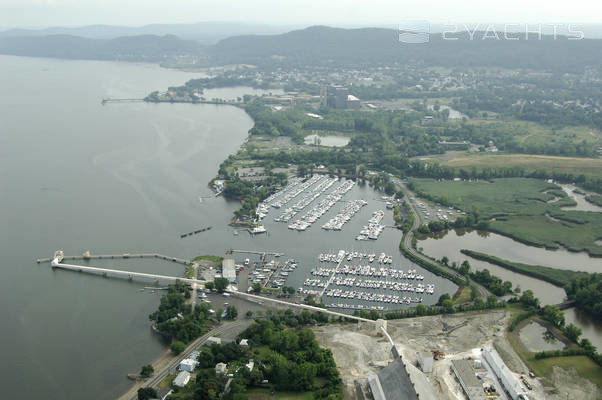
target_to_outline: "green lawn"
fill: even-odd
[[[587,176],[598,177],[602,177],[602,159],[596,159],[586,158],[520,154],[505,154],[454,152],[447,152],[452,154],[452,157],[446,156],[439,157],[441,164],[460,169],[470,170],[473,166],[479,171],[485,168],[519,167],[525,169],[525,173],[530,173],[539,169],[555,172],[561,172],[570,173],[576,175],[583,174]]]
[[[471,296],[472,290],[470,286],[463,286],[458,289],[458,290],[453,296],[453,300],[455,304],[462,304],[467,302],[471,300]]]
[[[573,251],[587,251],[591,255],[602,256],[602,246],[597,245],[596,241],[602,238],[602,213],[575,211],[564,211],[559,207],[573,204],[566,194],[559,191],[559,187],[541,180],[524,178],[502,178],[490,182],[481,180],[477,182],[459,181],[439,181],[432,179],[411,179],[416,187],[416,192],[443,204],[448,204],[465,211],[478,210],[481,219],[491,219],[489,226],[490,230],[513,238],[528,244],[558,249],[559,244]],[[555,196],[550,191],[563,198],[553,203],[546,203]]]
[[[567,357],[557,357],[538,360],[534,360],[539,370],[543,372],[545,376],[549,376],[552,372],[552,367],[556,366],[564,368],[569,368],[574,367],[581,376],[589,380],[602,388],[602,368],[589,358],[586,356],[571,356]]]
[[[553,370],[552,366],[556,366],[567,369],[570,368],[575,368],[579,375],[589,380],[602,388],[602,368],[586,356],[553,357],[539,360],[535,359],[534,353],[527,352],[518,342],[518,329],[513,332],[507,332],[507,338],[513,348],[533,372],[544,379],[547,385],[552,385],[550,380],[551,374]]]
[[[211,261],[217,264],[221,264],[223,257],[216,256],[210,255],[203,255],[195,257],[192,261],[194,262],[203,261]]]

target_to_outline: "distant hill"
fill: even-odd
[[[161,36],[166,35],[174,35],[187,40],[195,40],[205,44],[213,44],[220,40],[231,36],[247,34],[276,34],[289,31],[293,27],[227,22],[200,22],[189,24],[153,24],[136,27],[104,25],[93,25],[78,27],[53,27],[41,29],[9,29],[0,31],[0,38],[7,37],[62,35],[68,35],[94,39],[113,39],[124,36],[155,35]]]
[[[558,37],[556,41],[550,36],[544,36],[538,41],[534,35],[527,41],[518,34],[512,36],[521,40],[504,40],[501,34],[500,40],[490,39],[483,40],[485,32],[475,32],[472,41],[466,32],[453,35],[459,40],[444,40],[441,34],[431,34],[428,43],[400,43],[399,38],[400,30],[379,28],[342,29],[322,26],[316,26],[283,34],[267,36],[248,35],[227,38],[206,49],[220,63],[236,63],[271,64],[277,62],[294,64],[331,65],[338,63],[361,65],[416,62],[431,65],[454,67],[459,66],[479,66],[542,69],[560,71],[582,70],[585,65],[602,66],[602,40],[569,40],[565,37]]]
[[[13,37],[0,38],[0,54],[7,54],[11,55],[73,59],[115,60],[128,61],[160,62],[169,56],[191,54],[200,54],[202,46],[196,42],[184,40],[172,35],[159,36],[153,35],[129,36],[112,39],[92,39],[68,35],[50,35],[39,37],[35,36]]]
[[[543,36],[541,41],[533,33],[528,41],[520,33],[512,34],[520,40],[504,40],[502,33],[499,41],[486,36],[486,32],[472,32],[472,40],[467,32],[456,33],[452,38],[458,40],[445,40],[441,34],[431,34],[428,43],[402,43],[399,39],[400,30],[381,28],[369,28],[347,29],[316,26],[309,28],[273,35],[245,35],[226,38],[213,45],[205,46],[195,41],[182,39],[173,35],[149,35],[123,36],[113,39],[96,39],[70,35],[24,36],[0,36],[0,54],[78,59],[117,60],[159,62],[170,56],[179,55],[191,55],[207,57],[214,64],[242,63],[269,66],[277,65],[366,66],[401,63],[410,63],[427,66],[524,68],[560,72],[579,72],[586,66],[602,69],[602,40],[596,39],[570,40],[566,37]]]

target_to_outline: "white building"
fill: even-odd
[[[425,373],[431,373],[433,368],[433,356],[431,352],[421,352],[419,353],[418,354],[418,362],[421,370]]]
[[[214,336],[208,338],[205,344],[207,345],[216,344],[221,344],[221,339],[216,337],[212,337]]]
[[[248,341],[248,339],[241,339],[239,343],[240,346],[247,347],[249,346]]]
[[[223,363],[219,362],[221,363],[216,364],[215,368],[216,374],[225,374],[227,371],[227,364]]]
[[[486,346],[483,350],[483,356],[485,360],[490,366],[496,376],[500,381],[503,387],[513,400],[528,400],[525,390],[522,386],[520,382],[507,367],[495,349],[490,346]]]
[[[179,387],[185,387],[188,383],[190,379],[191,374],[187,371],[181,371],[176,377],[173,382],[173,385]]]
[[[191,372],[197,367],[199,363],[196,361],[192,359],[185,359],[180,362],[178,369],[181,371],[186,371]]]
[[[235,260],[231,259],[223,259],[222,264],[222,277],[228,279],[230,282],[234,282],[236,279]]]

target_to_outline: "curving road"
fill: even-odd
[[[410,212],[412,212],[414,216],[414,222],[412,227],[409,232],[405,235],[403,244],[409,253],[425,262],[432,264],[461,279],[465,279],[464,276],[455,270],[438,262],[433,260],[422,254],[412,247],[412,240],[414,236],[414,231],[417,230],[421,222],[421,217],[415,208],[414,204],[408,198],[406,202],[410,205]],[[491,293],[482,285],[470,279],[470,283],[476,287],[483,298],[486,299]],[[402,188],[406,195],[416,198],[415,194],[408,189],[406,185],[396,185],[401,188]]]

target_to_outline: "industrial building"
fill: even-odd
[[[360,101],[357,97],[350,95],[348,90],[346,87],[335,85],[329,86],[322,86],[320,97],[322,106],[327,106],[336,109],[360,109]]]
[[[173,385],[179,387],[185,387],[188,383],[190,379],[191,375],[190,372],[186,371],[181,371],[176,377],[173,382]]]
[[[371,375],[368,379],[368,384],[374,400],[418,400],[419,397],[412,381],[400,354],[394,345],[391,350],[394,357],[394,361],[384,368],[376,375]]]
[[[232,283],[237,280],[236,279],[235,260],[233,259],[223,259],[222,264],[222,277],[227,279]]]
[[[468,399],[469,400],[487,400],[487,397],[484,392],[483,386],[476,377],[475,371],[472,367],[471,362],[467,360],[452,360],[452,369],[458,380]]]
[[[525,390],[522,386],[520,382],[512,373],[505,364],[495,349],[490,346],[486,346],[482,351],[483,357],[489,365],[501,384],[512,400],[528,400]]]

